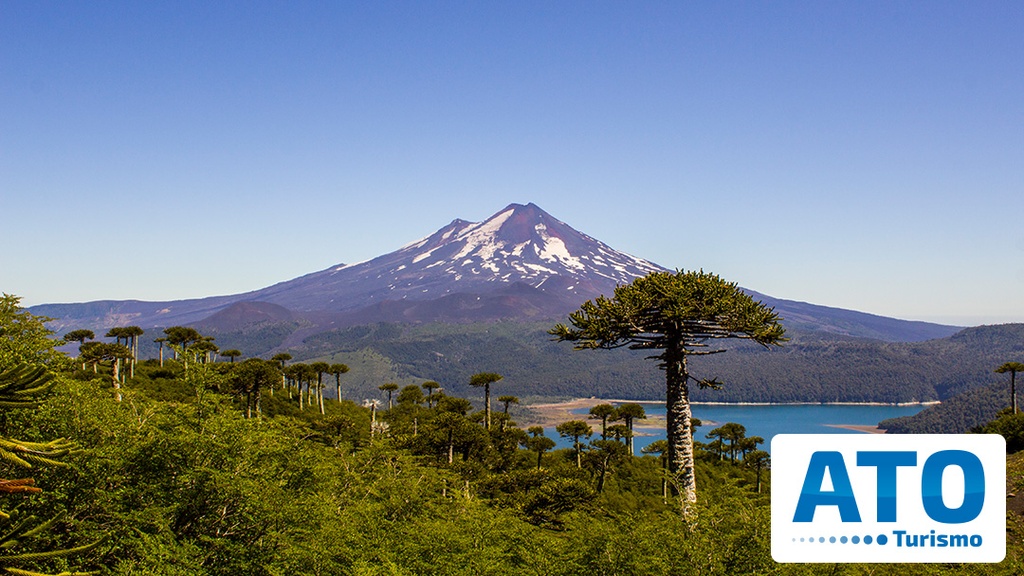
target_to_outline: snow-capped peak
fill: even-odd
[[[483,221],[475,223],[457,219],[428,236],[407,244],[394,252],[360,263],[336,267],[305,277],[309,284],[301,308],[309,310],[324,309],[325,294],[334,294],[328,309],[340,309],[390,300],[429,300],[456,293],[485,293],[518,283],[553,294],[570,295],[573,302],[611,293],[615,286],[663,268],[648,261],[618,251],[560,221],[533,204],[512,204]]]

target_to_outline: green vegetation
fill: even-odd
[[[1015,382],[1016,372],[1024,372],[1024,363],[1016,362],[1007,362],[998,367],[994,372],[1002,374],[1005,373],[1010,373],[1011,377],[1010,395],[1011,399],[1011,409],[1015,415],[1018,411]]]
[[[0,372],[13,387],[49,396],[0,403],[0,433],[40,450],[54,442],[41,457],[59,463],[32,467],[33,490],[0,494],[0,506],[16,520],[36,517],[21,532],[4,527],[16,542],[0,549],[0,569],[12,574],[208,575],[377,574],[677,575],[706,574],[1011,574],[1024,572],[1021,518],[1016,512],[1008,516],[1008,558],[999,565],[932,566],[780,565],[771,561],[767,460],[749,447],[739,429],[722,436],[721,448],[695,446],[695,473],[703,495],[686,519],[677,500],[666,492],[665,447],[651,446],[641,455],[628,455],[628,430],[587,442],[588,423],[579,420],[579,448],[556,450],[541,428],[522,431],[504,411],[495,411],[488,431],[485,414],[434,381],[381,388],[391,380],[379,380],[373,390],[379,396],[396,393],[387,411],[350,401],[318,402],[316,369],[283,357],[270,361],[215,362],[207,359],[203,337],[172,344],[179,357],[138,361],[134,378],[124,376],[121,403],[115,400],[112,362],[85,367],[52,350],[57,343],[36,318],[24,314],[15,301],[11,313],[0,317]],[[1024,464],[1016,454],[1008,463],[1009,486],[1024,491]],[[25,370],[49,374],[42,387]],[[22,555],[21,563],[4,562],[3,556]],[[24,467],[6,463],[7,476]],[[501,390],[514,390],[506,376]]]
[[[878,426],[889,433],[912,434],[964,433],[995,418],[1000,410],[1006,406],[1007,392],[1004,384],[998,383],[971,389],[960,393],[936,405],[928,407],[914,415],[883,420]]]
[[[431,324],[413,325],[379,324],[347,328],[316,334],[286,350],[299,361],[323,360],[348,364],[353,371],[343,379],[351,397],[371,397],[381,383],[391,381],[403,386],[434,379],[452,394],[476,398],[484,395],[467,383],[479,369],[497,370],[505,377],[499,386],[527,402],[542,398],[588,396],[648,400],[664,398],[665,378],[653,362],[644,362],[645,351],[611,350],[598,354],[575,353],[570,347],[551,340],[550,324],[510,322],[482,324]],[[1000,378],[992,369],[1009,359],[1024,357],[1024,324],[968,328],[953,337],[918,343],[893,343],[786,330],[791,339],[784,347],[770,351],[740,340],[727,353],[704,357],[692,365],[697,377],[714,376],[727,385],[720,390],[693,388],[692,401],[743,402],[916,402],[946,400],[962,392],[997,381],[1008,391],[1009,375]],[[248,358],[258,354],[240,346]],[[148,357],[157,357],[155,345]]]
[[[1024,363],[1014,362],[1005,362],[994,371],[999,374],[1010,373],[1010,389],[1008,395],[1004,384],[998,383],[967,390],[960,393],[939,405],[928,408],[912,416],[889,419],[881,422],[879,426],[891,433],[964,433],[970,430],[976,431],[999,416],[1001,421],[1006,420],[1004,412],[1012,416],[1018,413],[1016,396],[1015,377],[1017,372],[1024,371]]]
[[[559,340],[573,342],[577,349],[615,349],[625,347],[634,350],[657,351],[649,358],[659,360],[658,367],[664,371],[666,384],[667,453],[668,467],[674,482],[689,504],[697,501],[689,388],[690,380],[704,388],[721,388],[719,380],[693,377],[688,367],[688,358],[711,355],[725,350],[707,350],[709,340],[744,339],[767,347],[787,341],[779,317],[772,309],[754,300],[735,284],[727,282],[712,273],[680,271],[676,273],[652,273],[629,284],[616,287],[612,298],[599,297],[585,303],[568,317],[571,327],[559,323],[549,332]],[[633,417],[644,412],[625,414],[626,407],[619,407],[631,435]]]

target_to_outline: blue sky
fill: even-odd
[[[112,299],[176,299],[248,291],[340,263],[363,261],[430,233],[455,218],[482,220],[512,202],[532,203],[611,246],[669,267],[702,268],[772,296],[905,318],[967,324],[1024,321],[1024,96],[1024,3],[1016,2],[438,2],[0,2],[0,203],[6,248],[0,252],[0,291],[22,295],[24,304]]]

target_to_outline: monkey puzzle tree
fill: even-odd
[[[323,361],[318,361],[309,365],[316,372],[316,397],[318,408],[321,414],[325,414],[325,411],[323,399],[323,384],[322,379],[323,375],[330,372],[332,366],[328,363]],[[312,404],[312,399],[309,399],[310,404]]]
[[[563,438],[572,438],[574,449],[577,468],[582,468],[582,445],[580,438],[585,437],[589,438],[592,434],[592,429],[585,421],[579,420],[571,420],[557,425],[556,430]]]
[[[220,355],[228,357],[230,361],[230,363],[234,363],[236,357],[242,357],[242,352],[237,349],[231,349],[225,350],[220,352]]]
[[[83,363],[92,363],[95,371],[96,365],[102,362],[111,361],[111,380],[115,391],[115,398],[118,402],[122,401],[121,386],[123,379],[120,369],[121,360],[131,358],[131,350],[123,344],[115,343],[89,342],[82,346],[80,357]]]
[[[299,363],[289,366],[292,377],[296,383],[299,405],[299,409],[302,410],[304,406],[304,399],[303,384],[306,383],[306,397],[310,396],[311,385],[312,381],[316,376],[316,372],[309,364]]]
[[[54,369],[69,367],[65,356],[54,350],[61,343],[50,338],[52,332],[43,324],[51,319],[34,315],[20,308],[18,297],[4,294],[0,298],[0,411],[38,407],[55,382]],[[37,570],[39,563],[48,559],[83,553],[99,545],[100,540],[83,546],[50,545],[41,536],[62,521],[66,514],[60,512],[43,521],[16,505],[15,510],[3,510],[5,503],[0,509],[0,522],[14,520],[13,526],[4,526],[0,534],[0,570],[12,574],[41,575]],[[78,449],[75,443],[63,438],[39,441],[23,441],[4,434],[0,439],[0,460],[5,476],[21,469],[33,469],[36,465],[51,466],[68,466],[61,460]],[[15,495],[16,501],[23,502],[25,495],[41,492],[33,477],[24,477],[0,478],[0,495]],[[4,415],[5,429],[12,425]],[[99,572],[73,572],[77,574],[95,574]],[[28,570],[16,566],[36,568]],[[67,542],[66,533],[61,541]]]
[[[696,502],[696,490],[692,430],[690,424],[689,384],[691,380],[703,387],[720,387],[717,379],[697,379],[690,375],[687,363],[689,357],[719,353],[725,349],[707,349],[709,339],[747,339],[768,347],[786,341],[779,316],[769,307],[751,298],[736,285],[710,273],[677,271],[652,273],[629,284],[616,287],[613,298],[601,297],[586,302],[568,318],[572,327],[559,323],[550,332],[557,340],[574,342],[576,349],[611,349],[623,347],[659,351],[650,358],[659,360],[659,367],[666,372],[666,409],[669,470],[681,487],[686,504]]]
[[[537,454],[537,468],[540,469],[542,464],[542,459],[543,453],[555,447],[556,445],[555,441],[545,436],[543,427],[539,426],[530,426],[527,431],[530,436],[522,441],[522,444],[529,450]]]
[[[421,385],[423,389],[427,391],[426,399],[428,404],[428,408],[433,408],[433,402],[436,397],[434,392],[442,387],[438,382],[434,381],[426,381]]]
[[[7,573],[46,576],[41,573],[9,567],[10,564],[29,564],[47,559],[86,552],[99,545],[100,541],[82,546],[36,552],[9,552],[31,542],[64,518],[64,513],[59,513],[49,520],[40,523],[35,516],[29,516],[17,522],[13,528],[8,528],[0,538],[0,549],[8,552],[0,554],[0,564]],[[24,364],[7,367],[0,363],[0,408],[5,409],[34,407],[39,405],[41,396],[50,390],[54,382],[53,375],[43,367]],[[28,442],[0,436],[0,460],[8,465],[31,469],[33,465],[68,466],[61,459],[78,450],[76,444],[64,438],[42,442]],[[0,478],[0,494],[27,494],[43,492],[35,484],[34,477],[12,479]],[[11,520],[16,511],[8,512],[0,510],[0,520]],[[75,574],[97,574],[98,572],[76,572]]]
[[[281,372],[281,382],[283,388],[287,388],[287,375],[285,371],[286,362],[292,359],[291,355],[287,353],[279,353],[273,356],[272,356],[270,360],[278,365],[278,367]],[[270,393],[273,397],[274,386],[270,386]],[[289,399],[290,397],[290,389],[289,391]]]
[[[81,345],[87,340],[91,340],[95,339],[95,334],[92,330],[84,329],[77,330],[74,330],[67,333],[63,337],[63,342],[68,343],[77,342]]]
[[[389,382],[379,386],[378,389],[382,391],[387,392],[388,396],[388,408],[389,412],[393,409],[393,393],[399,389],[398,384],[393,382]]]
[[[75,330],[64,335],[64,342],[69,343],[75,341],[79,342],[79,355],[81,356],[82,347],[86,345],[86,340],[94,341],[95,337],[94,331],[83,329],[81,330]],[[86,362],[82,360],[82,370],[86,370]]]
[[[646,413],[644,409],[640,404],[632,403],[625,403],[618,407],[615,414],[617,418],[623,420],[628,430],[628,454],[633,456],[634,452],[633,432],[634,420],[639,419],[646,419]]]
[[[610,419],[614,421],[616,413],[616,409],[613,405],[606,403],[598,404],[590,408],[588,419],[601,419],[601,436],[602,440],[607,440],[607,424]]]
[[[131,350],[131,355],[129,373],[129,377],[135,378],[135,367],[137,362],[138,350],[138,338],[145,333],[141,327],[137,326],[128,326],[121,329],[122,336],[125,340],[125,345]]]
[[[1017,372],[1024,372],[1024,363],[1014,362],[1006,362],[994,371],[1001,374],[1009,372],[1011,375],[1011,405],[1013,415],[1018,413],[1016,397],[1015,382],[1015,376]]]
[[[280,371],[275,362],[252,358],[241,363],[236,369],[231,372],[231,379],[235,393],[240,396],[244,396],[246,403],[246,418],[252,418],[253,410],[261,416],[261,400],[262,390],[272,387],[280,378]]]
[[[169,339],[162,337],[154,339],[154,343],[157,343],[159,346],[159,366],[162,368],[164,365],[164,345]]]
[[[340,405],[342,400],[340,380],[341,375],[349,372],[349,368],[346,364],[340,363],[334,363],[329,366],[328,372],[335,376],[336,386],[336,398]],[[390,408],[390,396],[389,392],[389,410]]]
[[[641,452],[645,454],[654,454],[658,456],[663,471],[662,476],[662,495],[663,501],[667,501],[668,495],[667,456],[667,440],[657,440],[642,448]]]
[[[745,455],[743,460],[745,465],[756,469],[756,489],[757,493],[761,493],[761,475],[762,469],[770,467],[770,454],[765,451],[755,449]]]
[[[496,373],[486,372],[482,372],[473,375],[470,380],[470,385],[474,387],[483,387],[485,391],[485,428],[489,430],[491,425],[490,390],[490,385],[501,380],[503,377]]]
[[[211,361],[211,354],[219,353],[219,348],[213,341],[213,337],[204,337],[203,339],[191,345],[188,349],[188,351],[195,355],[196,360],[208,365]]]
[[[516,404],[518,405],[520,401],[518,397],[513,395],[503,395],[498,397],[498,401],[504,405],[504,414],[508,416],[510,404]]]
[[[63,338],[64,343],[78,342],[80,347],[84,344],[86,340],[95,340],[95,334],[92,330],[84,329],[80,329],[71,331],[65,334]],[[82,364],[82,370],[86,369],[84,361]]]
[[[180,326],[173,326],[163,330],[166,335],[166,342],[171,348],[176,359],[180,357],[183,362],[183,366],[186,370],[188,366],[188,356],[192,354],[185,354],[197,343],[203,341],[203,337],[198,331],[193,328]]]

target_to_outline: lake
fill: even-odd
[[[704,442],[709,442],[705,435],[711,430],[727,422],[736,422],[746,427],[746,436],[761,436],[766,440],[761,449],[769,451],[771,436],[781,433],[818,434],[855,434],[860,432],[827,426],[833,424],[874,426],[879,422],[889,418],[913,415],[927,407],[922,405],[897,406],[889,405],[739,405],[695,404],[690,407],[694,417],[702,420],[703,425],[697,428],[695,439]],[[635,431],[634,445],[637,452],[643,447],[657,440],[666,438],[664,428],[640,428],[644,421],[636,421],[634,425]],[[663,402],[653,403],[637,402],[643,406],[648,416],[660,418],[664,422],[665,407]],[[559,437],[554,428],[545,429],[545,434],[556,441],[559,448],[571,447],[571,442]],[[590,420],[595,439],[600,437],[600,420]],[[588,408],[573,412],[581,419],[587,420]]]

